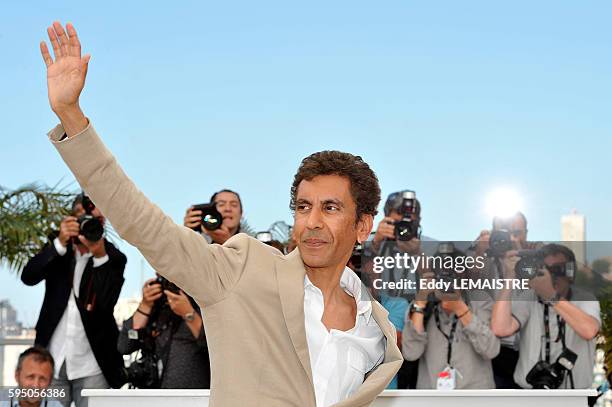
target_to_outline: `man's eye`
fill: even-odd
[[[326,210],[331,211],[337,211],[339,208],[337,206],[333,205],[327,205],[326,208]]]
[[[301,204],[297,205],[297,210],[299,211],[303,211],[308,209],[308,205],[304,204]]]

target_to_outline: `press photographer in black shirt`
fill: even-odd
[[[165,278],[159,276],[144,283],[142,300],[133,316],[125,321],[117,343],[119,352],[126,355],[141,349],[141,357],[128,368],[128,380],[133,387],[144,388],[210,388],[210,367],[206,340],[200,310],[194,300]]]

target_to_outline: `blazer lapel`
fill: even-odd
[[[313,380],[305,328],[304,303],[304,280],[306,272],[298,249],[297,248],[283,259],[288,267],[276,267],[277,279],[283,314],[294,348],[309,379],[312,386]]]

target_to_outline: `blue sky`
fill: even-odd
[[[509,3],[478,1],[301,2],[259,1],[162,3],[108,2],[93,5],[80,2],[11,2],[4,5],[0,14],[0,90],[0,120],[3,130],[0,152],[0,185],[11,188],[34,181],[52,184],[74,180],[44,135],[57,121],[47,104],[44,66],[38,52],[38,42],[45,37],[45,28],[54,18],[75,23],[85,51],[93,54],[81,106],[132,179],[155,202],[180,223],[186,206],[207,200],[213,191],[226,187],[240,191],[249,223],[262,231],[276,220],[291,221],[288,205],[290,181],[302,157],[321,149],[339,149],[362,155],[378,174],[384,195],[403,188],[415,189],[423,205],[423,233],[442,239],[473,239],[490,221],[484,209],[487,192],[499,186],[511,186],[523,196],[531,239],[560,239],[560,216],[574,208],[586,215],[588,240],[610,240],[612,236],[610,161],[612,154],[612,102],[610,2],[517,1]],[[35,322],[44,289],[24,287],[12,274],[0,269],[0,298],[9,298],[26,322]],[[138,252],[124,244],[129,259],[123,297],[139,290],[141,261]]]

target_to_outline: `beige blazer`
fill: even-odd
[[[60,125],[48,133],[50,138],[84,190],[101,210],[121,237],[138,248],[155,270],[184,289],[202,307],[211,363],[211,405],[224,407],[266,406],[315,406],[315,396],[304,322],[304,283],[305,269],[298,250],[286,256],[243,233],[234,236],[223,245],[210,244],[199,234],[186,227],[176,224],[145,196],[126,175],[91,125],[75,137],[59,141],[65,132]],[[336,406],[368,406],[388,384],[401,366],[403,358],[396,344],[396,330],[389,321],[387,311],[377,302],[373,301],[372,314],[387,339],[384,362],[368,374],[364,382],[354,394]]]

